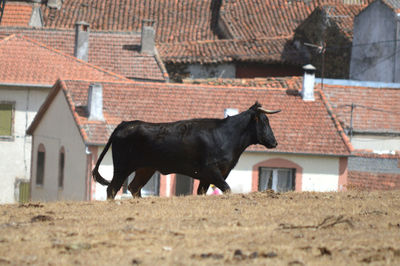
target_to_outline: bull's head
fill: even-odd
[[[265,114],[274,114],[279,112],[282,110],[267,110],[261,107],[261,105],[257,102],[249,109],[253,109],[255,112],[255,116],[254,118],[256,123],[255,126],[256,133],[257,139],[257,143],[261,144],[270,149],[275,148],[278,144],[276,140],[272,130],[270,126],[268,118]]]

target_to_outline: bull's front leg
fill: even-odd
[[[207,191],[210,185],[211,184],[204,181],[200,181],[199,187],[198,187],[197,191],[197,195],[202,195],[206,194]]]
[[[214,168],[216,169],[209,169],[207,172],[207,177],[204,179],[211,184],[213,184],[218,188],[225,194],[229,194],[231,192],[231,188],[230,187],[225,180],[225,178],[222,174],[218,168]]]

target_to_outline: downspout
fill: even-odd
[[[85,147],[85,151],[87,159],[86,168],[86,192],[85,199],[88,201],[92,201],[92,192],[91,194],[92,182],[91,174],[92,168],[92,153],[90,150],[89,146],[86,145]]]

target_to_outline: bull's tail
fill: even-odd
[[[100,155],[98,159],[95,167],[92,172],[93,178],[96,181],[102,185],[107,186],[111,183],[110,182],[102,177],[99,172],[98,170],[101,163],[105,155],[112,143],[113,135],[112,133],[105,147]]]

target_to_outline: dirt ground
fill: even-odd
[[[107,202],[59,202],[45,203],[33,202],[20,205],[0,205],[0,265],[224,265],[355,265],[359,264],[400,265],[400,191],[386,192],[367,192],[353,191],[340,193],[283,193],[263,192],[214,196],[196,196],[161,198],[154,197]]]

